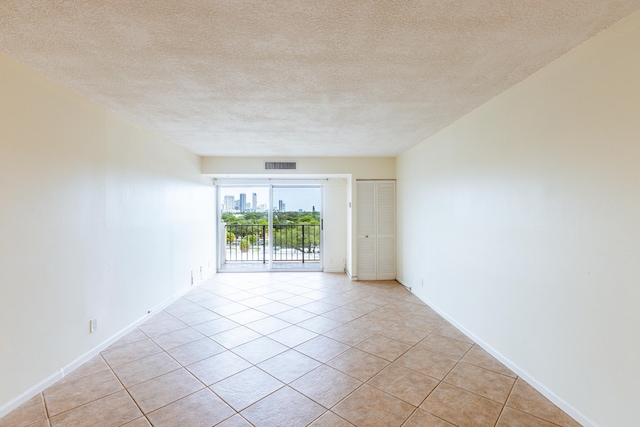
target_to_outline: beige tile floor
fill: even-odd
[[[44,392],[0,420],[0,427],[35,426],[179,426],[337,426],[500,426],[574,426],[578,424],[396,282],[353,282],[340,274],[314,273],[240,273],[218,274],[158,314]]]

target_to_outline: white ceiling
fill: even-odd
[[[640,7],[640,0],[425,0],[421,1],[303,0],[244,1],[240,0],[111,0],[1,0],[0,5],[0,51],[124,117],[202,156],[393,156],[417,144]]]

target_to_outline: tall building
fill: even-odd
[[[246,210],[246,195],[245,193],[241,193],[239,196],[239,209],[237,209],[241,212],[245,212]]]
[[[283,200],[279,200],[278,204],[278,208],[279,212],[284,212],[285,210],[285,202],[284,204]]]
[[[225,195],[224,198],[224,210],[227,212],[234,210],[234,203],[235,201],[234,196],[230,195]]]
[[[257,194],[255,193],[252,194],[252,199],[251,208],[253,212],[257,211]]]

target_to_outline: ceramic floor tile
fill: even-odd
[[[268,335],[272,333],[291,326],[291,323],[285,321],[272,316],[258,321],[249,323],[245,326],[263,335]]]
[[[434,331],[434,333],[443,336],[460,341],[472,344],[475,342],[472,340],[448,322],[444,322],[438,329]]]
[[[353,424],[350,423],[332,412],[327,411],[320,417],[315,421],[311,423],[309,427],[353,427]]]
[[[432,352],[438,353],[450,358],[458,360],[462,358],[469,350],[472,346],[472,344],[452,339],[433,333],[422,340],[417,346],[428,350]]]
[[[106,370],[77,380],[72,382],[59,383],[47,389],[43,393],[45,402],[49,417],[53,416],[120,391],[123,387],[111,370]]]
[[[178,347],[174,347],[166,352],[183,366],[186,366],[209,357],[227,351],[224,347],[215,342],[209,338],[204,338]]]
[[[257,364],[285,351],[289,349],[287,347],[267,337],[262,337],[234,348],[232,351],[239,356],[253,364]]]
[[[323,363],[335,357],[349,349],[350,347],[344,344],[323,336],[318,336],[296,347],[294,349]]]
[[[495,427],[557,427],[557,425],[544,420],[508,407],[505,407]]]
[[[472,365],[460,361],[444,379],[446,383],[450,384],[503,404],[505,403],[514,384],[515,379]]]
[[[16,409],[0,419],[0,427],[6,427],[27,426],[47,419],[47,417],[42,394],[38,394],[33,397]]]
[[[118,340],[110,345],[105,351],[113,349],[124,345],[133,343],[138,341],[147,340],[149,337],[137,328],[136,328],[128,333]]]
[[[290,305],[285,304],[266,299],[269,302],[254,308],[257,310],[268,315],[276,315],[292,309]]]
[[[202,360],[186,367],[193,375],[206,385],[210,385],[214,383],[222,380],[250,367],[250,363],[230,351],[224,352]]]
[[[179,369],[134,386],[127,389],[142,411],[146,414],[204,388],[203,384],[187,371],[183,369]]]
[[[58,383],[70,382],[75,381],[82,378],[99,372],[104,371],[109,369],[109,367],[101,356],[97,355],[92,358],[80,366],[63,377]]]
[[[50,427],[51,425],[49,419],[45,419],[43,420],[42,420],[32,424],[30,424],[27,426],[25,427]],[[18,426],[11,426],[14,427],[20,427]]]
[[[111,349],[106,350],[101,353],[102,356],[111,367],[115,367],[158,353],[162,352],[162,349],[149,339],[145,339]]]
[[[518,378],[510,395],[506,404],[507,406],[535,416],[564,427],[576,427],[580,425],[536,390],[524,381]]]
[[[418,408],[411,416],[401,427],[456,427],[455,425],[448,422],[426,412]]]
[[[142,414],[139,409],[126,391],[121,391],[55,416],[50,419],[51,427],[87,427],[91,426],[108,427],[113,427],[120,426],[136,419],[140,418]]]
[[[380,333],[383,330],[394,324],[396,322],[386,319],[373,317],[367,314],[363,316],[348,323],[349,325],[360,329],[364,329],[376,334]]]
[[[226,379],[213,384],[210,388],[228,404],[237,411],[241,411],[256,402],[284,386],[284,384],[254,366]]]
[[[379,332],[379,334],[412,345],[416,344],[426,337],[429,333],[423,330],[410,327],[403,324],[397,323]]]
[[[227,304],[213,308],[212,307],[212,311],[222,316],[227,316],[247,310],[248,307],[239,303],[232,302],[232,303]]]
[[[171,320],[175,319],[175,317],[163,310],[152,315],[141,324],[141,325],[145,326],[148,325],[162,321]]]
[[[290,426],[305,426],[320,416],[326,409],[312,401],[299,393],[288,387],[283,387],[272,394],[245,409],[241,413],[248,421],[257,426],[271,427]]]
[[[416,407],[420,405],[423,401],[431,392],[438,385],[439,381],[420,373],[398,365],[392,364],[384,369],[370,380],[366,383],[375,387]]]
[[[256,295],[252,293],[253,297],[242,300],[242,304],[246,306],[251,308],[255,308],[269,304],[273,302],[273,301],[267,298],[265,298],[261,296],[256,296]],[[291,308],[287,306],[287,310]],[[272,313],[267,313],[270,314]]]
[[[440,384],[427,398],[420,407],[422,409],[455,425],[472,426],[494,426],[504,406],[496,402],[459,388],[443,383]]]
[[[170,372],[180,368],[180,365],[171,357],[167,354],[163,352],[123,365],[113,368],[113,370],[125,387],[129,387]]]
[[[331,408],[333,406],[345,397],[361,386],[361,382],[343,373],[325,365],[321,366],[298,379],[290,384],[290,386],[327,408]]]
[[[362,342],[356,346],[359,349],[391,362],[395,360],[411,348],[411,345],[387,337],[383,335],[374,335],[374,336]]]
[[[434,319],[439,320],[442,322],[446,321],[436,312],[436,311],[426,305],[412,313],[412,316],[419,316],[426,317]]]
[[[293,308],[293,309],[279,313],[275,316],[280,319],[288,322],[292,324],[295,324],[311,318],[315,316],[315,314],[298,308]]]
[[[252,322],[259,321],[268,317],[269,317],[269,314],[254,309],[250,309],[231,315],[227,316],[227,318],[241,325],[245,325]]]
[[[123,425],[122,427],[151,427],[151,425],[145,417],[142,417]]]
[[[175,318],[173,318],[139,326],[139,329],[151,338],[181,329],[189,327],[187,324]]]
[[[166,351],[172,348],[180,346],[206,337],[204,335],[191,327],[187,327],[176,331],[154,337],[153,341]]]
[[[211,336],[212,339],[226,348],[231,349],[254,340],[263,336],[261,334],[243,326],[242,326]]]
[[[360,313],[350,310],[342,308],[338,308],[324,313],[321,316],[345,323],[349,322],[358,318],[362,316]]]
[[[411,315],[406,317],[398,322],[396,324],[402,325],[420,330],[428,333],[432,333],[442,326],[444,322],[443,320],[417,315],[414,313]]]
[[[220,318],[205,322],[194,326],[193,328],[205,335],[210,337],[211,336],[240,326],[239,324],[221,316]]]
[[[303,308],[301,306],[315,302],[313,299],[304,297],[305,296],[295,295],[297,296],[287,298],[285,299],[279,300],[279,302],[295,307],[299,308]]]
[[[458,362],[454,359],[449,358],[441,354],[431,352],[421,348],[413,347],[396,360],[395,363],[422,373],[429,376],[440,380],[444,378]]]
[[[319,315],[338,308],[335,304],[330,304],[320,301],[315,300],[307,304],[300,306],[299,308],[313,313]]]
[[[258,425],[305,425],[337,427],[359,425],[450,427],[454,425],[511,426],[551,425],[573,427],[580,425],[395,281],[351,281],[344,274],[279,272],[275,273],[218,274],[144,322],[44,392],[55,415],[50,421],[53,426],[115,425],[129,427],[151,427],[131,396],[135,397],[156,425],[212,425],[248,427],[253,425],[234,410],[230,402]],[[42,394],[0,420],[0,427],[42,427],[50,427]],[[287,409],[273,412],[274,407]]]
[[[298,323],[297,325],[304,328],[309,330],[318,334],[322,334],[343,324],[342,323],[322,316],[316,316],[309,319]]]
[[[326,364],[363,382],[367,381],[387,366],[390,362],[355,348],[351,348],[335,358],[330,360]]]
[[[316,333],[303,328],[296,325],[293,325],[286,328],[280,330],[269,335],[269,339],[270,338],[288,347],[294,347],[318,336]]]
[[[367,328],[359,328],[347,323],[342,325],[324,333],[325,336],[350,346],[355,346],[374,335],[376,333]]]
[[[400,426],[411,415],[415,408],[411,405],[387,394],[375,388],[365,384],[337,405],[332,410],[336,414],[357,426],[385,427],[392,426]]]
[[[148,414],[147,417],[155,427],[189,427],[212,426],[219,423],[235,414],[235,411],[225,403],[209,389],[203,389]]]
[[[390,321],[397,322],[403,319],[409,315],[408,313],[403,313],[399,312],[392,308],[387,307],[383,307],[375,310],[368,314],[369,316],[382,318]]]
[[[289,383],[311,371],[320,365],[318,361],[294,350],[290,349],[283,353],[277,355],[257,365],[261,369],[273,376],[284,383]]]
[[[487,369],[509,377],[516,378],[515,374],[487,352],[477,345],[474,345],[463,358],[462,361],[485,369]]]
[[[254,427],[240,415],[238,414],[237,414],[219,424],[216,425],[216,427]]]

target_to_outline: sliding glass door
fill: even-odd
[[[263,271],[267,270],[312,271],[321,271],[323,267],[321,246],[322,232],[322,186],[219,186],[218,203],[220,209],[219,236],[219,271]]]
[[[322,188],[317,186],[309,187],[276,186],[272,188],[272,204],[271,208],[272,224],[271,232],[272,252],[272,269],[303,270],[322,270],[322,253],[321,249],[322,227],[322,217],[321,213],[322,199]]]

